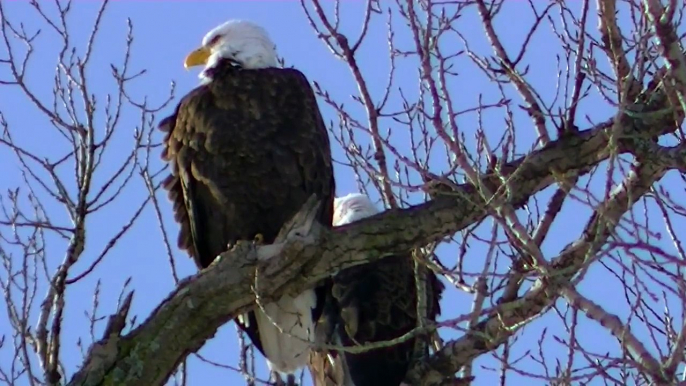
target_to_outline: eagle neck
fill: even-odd
[[[205,85],[212,81],[216,75],[223,72],[230,71],[237,71],[244,70],[240,63],[235,60],[231,58],[221,58],[215,62],[211,64],[207,67],[198,75],[201,80],[201,84]]]

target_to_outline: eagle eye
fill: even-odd
[[[221,37],[221,35],[216,35],[208,42],[208,46],[211,47],[218,43]]]

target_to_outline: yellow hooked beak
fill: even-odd
[[[211,55],[211,50],[205,47],[201,47],[188,54],[184,61],[184,66],[187,70],[191,67],[201,65],[205,65]]]

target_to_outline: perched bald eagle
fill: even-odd
[[[166,133],[162,157],[171,164],[171,173],[164,182],[180,229],[177,245],[194,259],[199,269],[206,268],[223,252],[238,240],[256,240],[268,244],[273,242],[283,224],[292,218],[313,193],[323,202],[317,220],[326,227],[331,227],[335,189],[329,138],[312,89],[306,77],[296,69],[278,68],[275,47],[264,29],[250,22],[233,20],[212,29],[203,39],[202,46],[185,57],[185,67],[206,65],[200,76],[202,84],[182,98],[173,115],[162,120],[158,127]],[[326,288],[319,286],[296,297],[285,296],[275,303],[263,305],[267,314],[258,308],[236,319],[236,323],[248,334],[253,343],[266,358],[271,369],[283,373],[291,373],[307,364],[310,344],[314,336],[314,322],[321,316]]]
[[[406,254],[386,257],[375,262],[346,269],[334,276],[332,293],[340,309],[340,316],[336,331],[337,341],[344,346],[391,340],[399,337],[409,332],[417,326],[417,310],[414,259]],[[403,382],[415,354],[415,338],[393,346],[367,351],[357,354],[345,352],[343,365],[348,367],[343,384],[359,386],[398,386]],[[340,226],[354,222],[378,213],[377,209],[367,196],[357,193],[335,199],[333,226]],[[439,302],[444,286],[430,270],[427,282],[427,296],[428,318],[433,321],[440,312]]]

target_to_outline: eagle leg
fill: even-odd
[[[278,386],[284,386],[286,385],[281,376],[278,372],[274,371],[271,371],[271,377],[273,381],[273,385]]]

